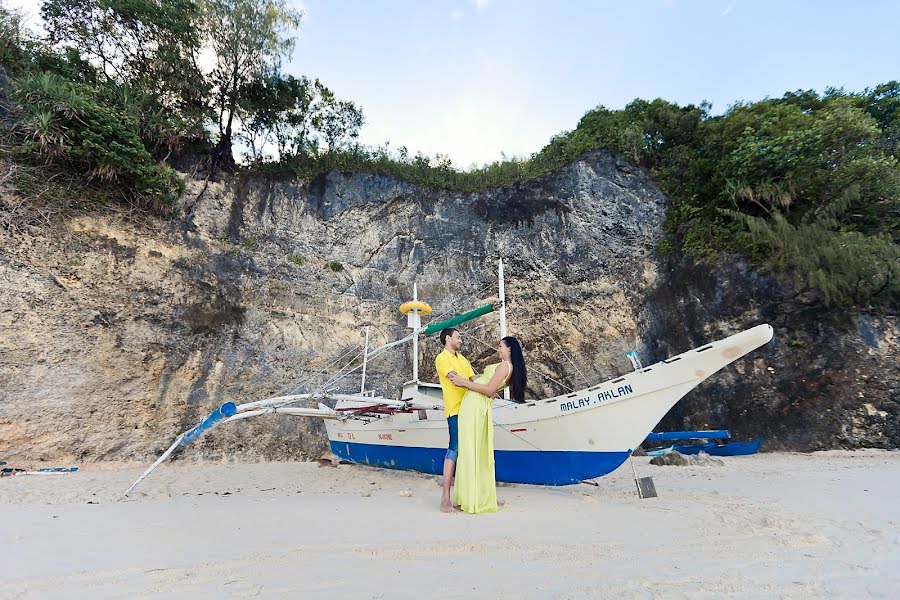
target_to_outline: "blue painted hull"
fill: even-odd
[[[495,450],[496,481],[545,485],[567,485],[608,474],[620,466],[629,456],[630,452],[537,451],[507,451]],[[383,468],[415,471],[441,475],[446,449],[356,443],[339,441],[330,441],[331,451],[340,458],[351,462]]]

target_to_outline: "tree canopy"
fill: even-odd
[[[282,0],[43,0],[40,10],[48,33],[44,40],[27,33],[19,13],[0,7],[0,65],[10,80],[7,94],[0,90],[1,109],[15,116],[8,126],[17,160],[28,160],[98,186],[98,191],[165,212],[179,192],[180,184],[168,165],[182,155],[207,157],[207,171],[235,168],[234,145],[255,162],[336,150],[354,141],[363,122],[362,112],[354,103],[339,99],[321,81],[281,74],[280,65],[293,49],[293,33],[302,17]]]

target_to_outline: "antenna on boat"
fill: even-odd
[[[407,319],[408,327],[413,329],[413,356],[412,360],[413,370],[413,374],[412,379],[414,383],[418,383],[418,337],[421,326],[421,316],[426,316],[432,313],[432,308],[427,303],[419,301],[417,297],[417,287],[415,283],[413,285],[413,300],[403,304],[399,307],[400,312],[407,315]]]
[[[502,257],[499,259],[498,276],[499,315],[500,327],[500,337],[503,338],[507,336],[506,307],[505,309],[505,292],[504,275],[503,262]],[[510,390],[508,385],[504,390],[504,398],[509,401],[510,398]]]

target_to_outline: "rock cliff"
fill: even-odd
[[[0,458],[28,461],[148,460],[221,402],[247,402],[287,390],[319,384],[358,350],[367,324],[374,345],[406,334],[397,306],[411,297],[413,283],[438,314],[461,312],[496,298],[496,258],[505,257],[510,333],[522,339],[530,369],[529,395],[554,394],[630,370],[625,351],[638,347],[645,365],[765,321],[775,326],[775,340],[709,379],[674,408],[661,426],[730,428],[737,437],[767,436],[764,447],[806,450],[835,447],[900,447],[897,317],[828,311],[794,297],[790,289],[733,258],[704,266],[674,252],[662,257],[656,251],[667,203],[647,173],[611,153],[595,152],[548,176],[512,187],[467,194],[426,189],[382,175],[333,172],[307,183],[285,176],[242,175],[220,182],[189,181],[177,222],[135,223],[110,213],[48,217],[12,193],[1,193],[0,267]],[[273,459],[317,456],[325,447],[324,428],[315,420],[265,417],[225,426],[204,438],[181,456]],[[411,348],[393,351],[369,365],[367,387],[391,395],[410,376]],[[491,360],[499,334],[496,319],[486,317],[464,328],[464,352],[477,365]],[[420,346],[420,378],[434,381],[433,358],[439,349],[436,336]],[[360,389],[358,372],[334,385],[347,392]]]

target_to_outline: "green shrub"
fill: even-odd
[[[121,195],[148,207],[161,210],[171,206],[184,185],[172,169],[153,160],[138,136],[136,124],[129,115],[97,102],[94,97],[95,90],[86,85],[73,83],[51,72],[27,74],[13,81],[13,97],[19,116],[16,129],[19,153],[25,157],[33,157],[44,164],[84,173],[88,180],[100,182],[119,191]]]
[[[900,300],[900,247],[887,234],[867,235],[842,227],[840,218],[858,198],[858,188],[851,188],[843,197],[835,201],[820,212],[810,211],[795,225],[777,210],[768,220],[732,211],[722,211],[746,225],[750,241],[764,249],[764,264],[775,273],[788,279],[800,290],[819,289],[825,304],[843,306],[885,303],[890,304]]]
[[[690,226],[683,239],[682,244],[682,250],[696,260],[701,261],[710,258],[714,253],[713,238],[711,230],[706,222],[697,222]]]

